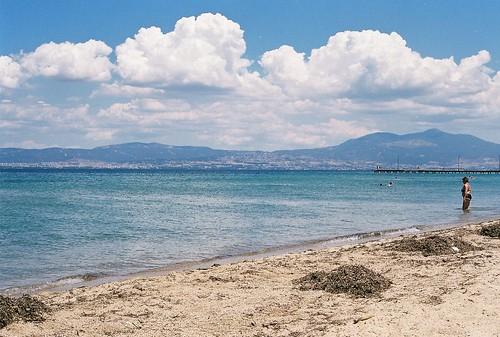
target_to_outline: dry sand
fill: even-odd
[[[424,233],[419,236],[440,235],[454,235],[484,249],[437,256],[425,256],[418,252],[401,252],[390,249],[392,242],[399,239],[388,239],[362,244],[285,255],[212,267],[205,270],[173,272],[160,276],[128,280],[87,288],[79,288],[60,293],[46,292],[38,296],[54,309],[44,323],[14,323],[0,331],[0,336],[65,336],[291,336],[500,336],[500,239],[479,236],[480,223],[452,229]],[[316,270],[328,271],[340,266],[353,263],[360,264],[380,273],[393,282],[390,288],[378,296],[358,298],[343,294],[333,294],[319,290],[301,291],[292,281]]]

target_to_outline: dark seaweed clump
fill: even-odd
[[[24,295],[19,298],[13,298],[1,295],[0,296],[0,329],[17,320],[21,320],[27,322],[39,322],[44,320],[44,314],[49,311],[48,306],[39,300],[28,295]]]
[[[453,254],[455,253],[471,251],[481,249],[457,237],[449,237],[434,235],[419,239],[415,237],[405,238],[393,244],[395,250],[407,252],[421,252],[424,256],[439,255]]]
[[[305,276],[294,281],[295,284],[299,285],[299,290],[323,290],[332,293],[346,293],[358,297],[368,297],[376,295],[385,290],[391,285],[391,281],[380,274],[369,269],[361,265],[344,265],[330,272],[322,271],[311,272]]]
[[[500,238],[500,223],[496,223],[496,224],[485,226],[481,228],[480,233],[481,235],[490,237],[495,238]]]

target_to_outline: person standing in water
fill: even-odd
[[[472,190],[471,186],[467,177],[463,177],[462,182],[463,182],[463,186],[461,190],[463,199],[463,203],[462,208],[464,210],[468,210],[472,197]]]

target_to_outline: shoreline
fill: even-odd
[[[256,250],[233,255],[221,256],[215,256],[198,260],[179,261],[155,268],[141,270],[136,272],[111,274],[90,273],[63,276],[53,281],[23,286],[0,289],[0,295],[18,296],[22,294],[37,294],[47,291],[63,292],[80,287],[92,287],[104,284],[124,281],[132,279],[163,275],[165,273],[209,268],[213,264],[221,265],[240,262],[249,259],[259,259],[293,253],[297,253],[307,250],[324,249],[371,242],[403,236],[455,228],[500,219],[500,217],[496,216],[468,222],[458,223],[423,224],[413,225],[406,227],[361,232],[311,240]]]
[[[423,336],[500,336],[500,282],[500,240],[479,235],[478,229],[487,224],[499,224],[500,220],[490,220],[408,234],[400,236],[378,238],[364,242],[352,242],[340,246],[305,250],[223,264],[213,264],[204,268],[165,272],[157,275],[139,276],[121,281],[63,291],[45,291],[36,295],[54,309],[43,323],[15,323],[0,331],[0,336],[124,336],[274,336]],[[391,280],[391,287],[377,297],[356,298],[343,294],[334,294],[322,291],[300,291],[293,282],[311,271],[331,270],[339,266],[352,263],[367,266]],[[391,243],[414,236],[424,238],[432,236],[459,237],[482,249],[434,256],[392,250]]]

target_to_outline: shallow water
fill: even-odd
[[[0,171],[0,289],[53,282],[65,277],[90,273],[100,275],[119,275],[163,266],[182,261],[192,261],[217,256],[227,256],[280,246],[356,233],[416,226],[469,222],[494,217],[500,215],[500,175],[482,175],[472,178],[473,198],[470,213],[461,211],[461,176],[450,174],[404,174],[397,177],[369,172],[295,171],[176,171],[56,170]],[[386,186],[390,180],[393,187]]]

